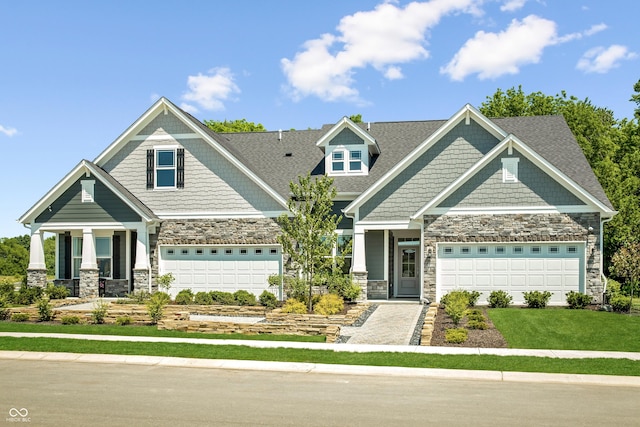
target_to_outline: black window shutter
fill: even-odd
[[[155,161],[154,156],[154,150],[152,149],[148,149],[147,152],[147,189],[153,189],[154,187],[154,165]]]
[[[178,148],[176,151],[176,168],[177,178],[176,182],[177,188],[184,188],[184,148]]]

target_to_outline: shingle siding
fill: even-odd
[[[366,220],[403,220],[416,212],[425,204],[463,173],[496,145],[498,140],[476,123],[472,121],[468,126],[462,122],[445,135],[416,160],[405,168],[401,173],[366,202],[360,209],[360,218]]]
[[[368,273],[368,280],[384,280],[384,265],[385,261],[384,256],[384,231],[377,230],[375,231],[369,231],[365,234],[366,256],[366,265]]]
[[[165,139],[159,139],[140,141],[130,141],[112,158],[105,164],[104,169],[151,209],[156,212],[213,212],[280,211],[284,208],[241,171],[202,139],[176,139],[171,135],[167,135]],[[185,149],[185,184],[183,189],[169,190],[147,190],[146,185],[146,150],[163,145],[181,147]],[[185,134],[177,120],[174,116],[160,114],[151,124],[163,126],[155,131],[169,128]],[[154,133],[148,125],[144,131]],[[155,132],[157,136],[163,133]]]
[[[345,128],[332,139],[328,144],[334,146],[343,145],[359,145],[364,144],[364,140],[356,135],[352,130]]]
[[[437,207],[478,207],[501,206],[509,207],[526,206],[585,206],[583,202],[516,150],[515,149],[510,157],[505,150],[446,199]],[[503,183],[502,178],[502,158],[515,157],[519,158],[518,169],[518,182],[511,182]]]

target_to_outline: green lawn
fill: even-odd
[[[326,342],[325,336],[276,335],[263,334],[259,335],[229,334],[188,333],[184,332],[169,330],[159,330],[154,326],[143,326],[133,325],[123,326],[102,324],[98,325],[89,324],[77,325],[46,324],[30,323],[20,323],[4,321],[0,321],[0,332],[22,332],[45,333],[91,334],[98,335],[113,335],[136,336],[192,338],[207,339],[253,340],[286,341],[311,342]]]
[[[148,355],[197,358],[276,361],[379,366],[392,366],[426,368],[484,370],[581,374],[640,376],[640,361],[633,361],[626,359],[559,359],[536,357],[528,357],[477,355],[472,356],[458,355],[430,355],[406,353],[354,353],[284,348],[272,349],[265,349],[240,346],[156,343],[114,342],[45,338],[19,338],[1,337],[0,342],[0,349],[6,350],[114,354],[125,355]]]
[[[571,310],[564,308],[531,309],[521,308],[507,308],[505,309],[489,309],[488,314],[498,330],[502,333],[511,348],[546,349],[587,350],[620,351],[640,352],[640,317],[609,312],[585,310]]]

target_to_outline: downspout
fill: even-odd
[[[603,280],[604,284],[603,286],[602,303],[604,305],[606,291],[607,289],[608,280],[604,273],[604,256],[603,247],[604,225],[605,223],[611,221],[613,218],[613,216],[605,219],[601,219],[600,226],[600,240],[599,244],[600,248],[600,275]]]

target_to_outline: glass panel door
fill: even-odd
[[[401,268],[401,272],[402,278],[416,278],[416,249],[404,248],[402,251]]]

